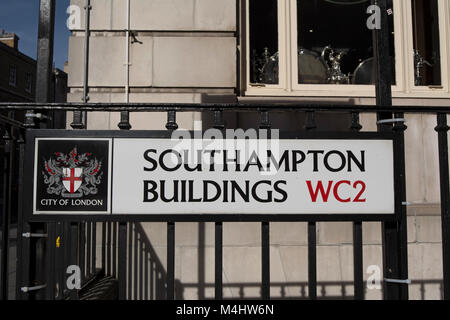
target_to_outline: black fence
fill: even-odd
[[[383,292],[385,299],[408,299],[408,271],[407,250],[405,162],[404,132],[408,129],[405,124],[405,113],[421,113],[435,116],[439,147],[442,223],[443,269],[443,298],[450,299],[450,223],[449,200],[448,133],[447,117],[450,107],[390,107],[343,105],[310,105],[178,104],[21,104],[0,104],[3,113],[0,117],[3,133],[1,158],[3,162],[2,179],[3,184],[2,201],[2,298],[6,298],[7,282],[12,280],[7,277],[9,237],[8,231],[17,220],[17,266],[16,299],[82,299],[105,298],[134,299],[168,299],[183,298],[182,289],[193,285],[179,283],[175,278],[175,229],[178,221],[215,222],[215,299],[222,299],[224,290],[223,278],[223,223],[234,221],[257,221],[261,223],[261,298],[270,299],[270,221],[303,221],[308,223],[308,282],[303,287],[301,298],[317,299],[323,297],[323,284],[317,282],[316,226],[319,221],[349,221],[353,223],[353,299],[364,299],[365,283],[363,279],[363,249],[362,226],[365,221],[374,221],[369,217],[355,215],[351,218],[333,218],[333,216],[279,217],[275,214],[265,216],[261,215],[249,217],[244,214],[231,217],[225,215],[207,216],[158,216],[157,221],[167,222],[167,260],[164,268],[139,222],[153,220],[143,217],[122,218],[110,217],[100,219],[80,218],[40,222],[28,221],[23,211],[23,201],[31,201],[23,197],[23,161],[27,156],[24,152],[24,139],[26,130],[40,127],[36,120],[36,114],[42,114],[39,121],[51,119],[52,112],[74,111],[72,128],[83,129],[82,112],[121,112],[121,120],[117,128],[127,130],[132,128],[129,118],[130,112],[167,112],[167,129],[169,133],[178,128],[176,117],[177,112],[203,112],[204,116],[212,119],[212,127],[225,131],[224,115],[231,112],[259,114],[261,128],[272,128],[270,114],[276,112],[303,114],[306,122],[298,124],[298,130],[319,135],[329,129],[318,126],[317,117],[326,112],[349,120],[347,131],[357,136],[362,128],[359,119],[360,113],[376,113],[378,132],[390,132],[394,138],[394,162],[396,169],[396,215],[382,220],[383,264],[384,275]],[[69,275],[64,272],[68,265],[80,265],[82,277],[82,289],[67,290],[66,282]],[[26,112],[24,120],[19,122],[12,115]]]

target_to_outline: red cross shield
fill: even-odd
[[[63,168],[63,175],[62,180],[63,184],[67,191],[71,193],[75,193],[79,188],[82,184],[82,180],[81,175],[82,177],[83,169],[81,168]]]

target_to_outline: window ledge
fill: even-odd
[[[372,105],[376,104],[375,97],[366,97],[358,96],[360,97],[344,96],[337,97],[325,96],[264,96],[249,95],[238,97],[238,102],[243,103],[306,103],[328,104],[328,103],[339,104]],[[450,102],[450,94],[444,97],[419,97],[406,94],[402,96],[393,96],[393,105],[412,105],[435,106],[448,106]]]

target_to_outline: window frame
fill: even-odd
[[[375,85],[354,85],[318,84],[298,84],[298,74],[292,70],[297,70],[298,62],[296,58],[297,50],[297,29],[296,0],[277,0],[278,6],[278,28],[279,64],[279,84],[252,84],[249,77],[251,61],[250,54],[250,0],[245,0],[245,13],[246,28],[245,32],[246,50],[245,57],[246,83],[244,95],[249,97],[256,96],[303,97],[349,97],[374,98],[375,94]],[[414,63],[412,33],[411,1],[399,0],[393,0],[394,12],[396,84],[392,86],[393,97],[418,98],[450,98],[448,64],[450,48],[450,26],[449,22],[450,10],[449,0],[439,0],[439,21],[441,48],[441,60],[442,88],[414,87]]]
[[[450,8],[448,0],[438,0],[439,29],[440,45],[441,67],[441,87],[431,86],[415,86],[414,61],[414,52],[413,27],[412,6],[411,1],[405,1],[405,12],[406,21],[405,25],[407,32],[406,46],[408,50],[404,59],[408,66],[405,78],[407,79],[408,89],[409,92],[423,96],[434,96],[441,94],[449,93],[449,79],[448,64],[450,48],[448,39],[450,36],[449,28],[450,28],[449,22]]]
[[[286,50],[285,45],[287,41],[286,36],[286,30],[283,32],[278,32],[278,42],[279,64],[279,84],[257,84],[251,83],[250,78],[251,59],[250,56],[250,18],[249,11],[250,5],[249,0],[245,0],[246,2],[246,19],[249,23],[246,24],[246,31],[247,47],[248,49],[246,53],[246,77],[247,81],[246,88],[247,93],[250,88],[259,90],[263,88],[271,91],[274,90],[277,92],[282,92],[289,82],[287,76],[286,76],[288,68],[287,67]],[[287,27],[283,25],[285,10],[286,0],[277,0],[278,6],[277,14],[278,16],[278,30],[286,29],[284,28]]]

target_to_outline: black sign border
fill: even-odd
[[[27,199],[33,200],[35,148],[35,138],[88,138],[92,139],[117,138],[130,138],[171,139],[171,131],[162,131],[134,130],[130,131],[108,130],[61,130],[31,129],[26,131],[23,189],[22,193],[24,218],[31,222],[68,221],[83,221],[150,222],[259,222],[263,221],[278,222],[311,222],[322,221],[327,222],[350,221],[366,222],[383,221],[397,221],[401,214],[401,209],[404,204],[397,191],[401,181],[399,167],[395,158],[398,139],[393,132],[300,132],[280,131],[279,139],[344,140],[389,140],[393,142],[393,148],[394,162],[393,160],[395,212],[391,214],[273,214],[165,214],[158,215],[154,214],[145,215],[139,214],[120,215],[108,213],[96,214],[62,214],[54,213],[33,215],[33,201],[27,201]],[[110,159],[111,171],[113,166],[113,159]],[[190,131],[191,135],[194,136],[194,132]],[[111,177],[111,188],[113,182]]]

